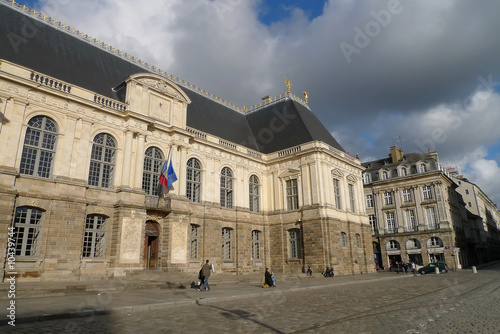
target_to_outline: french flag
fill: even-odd
[[[177,179],[177,178],[176,174],[172,165],[172,161],[166,160],[162,168],[161,173],[159,177],[159,183],[163,186],[167,188],[169,188]]]

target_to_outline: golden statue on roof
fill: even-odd
[[[287,88],[287,94],[290,94],[291,90],[291,87],[292,85],[288,77],[285,77],[285,80]]]
[[[309,92],[303,91],[305,103],[308,104],[308,93]]]

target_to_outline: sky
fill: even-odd
[[[347,152],[358,154],[362,162],[385,158],[391,146],[397,144],[407,153],[437,151],[442,165],[456,168],[472,182],[476,184],[496,203],[500,204],[500,22],[500,1],[450,0],[287,0],[151,0],[142,2],[134,0],[39,0],[20,2],[204,89],[241,107],[258,104],[265,95],[277,96],[286,92],[285,77],[290,79],[293,93],[302,97],[303,91],[308,91],[310,108]]]

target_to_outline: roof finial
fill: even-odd
[[[288,77],[285,77],[285,80],[287,88],[287,94],[290,94],[291,90],[291,87],[292,85]]]
[[[308,104],[308,93],[309,92],[303,91],[305,103]]]

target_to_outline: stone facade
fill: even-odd
[[[453,270],[469,264],[470,251],[467,243],[472,241],[469,232],[471,228],[462,198],[456,191],[457,185],[440,166],[437,153],[431,152],[424,154],[404,154],[400,148],[393,146],[388,158],[364,163],[367,168],[364,173],[364,187],[367,210],[372,228],[374,250],[376,261],[380,267],[389,268],[391,262],[415,262],[419,265],[425,265],[434,261],[445,261]]]
[[[191,101],[180,86],[165,77],[149,73],[131,75],[124,82],[125,102],[105,98],[85,89],[1,59],[0,64],[0,237],[0,256],[4,259],[8,244],[8,230],[14,226],[16,233],[10,244],[16,253],[15,268],[20,280],[80,280],[121,276],[133,271],[153,269],[196,273],[205,259],[210,258],[218,271],[241,274],[264,270],[267,266],[276,272],[291,273],[304,272],[309,265],[318,273],[326,265],[335,267],[336,274],[354,274],[374,271],[370,228],[363,201],[362,167],[359,160],[321,141],[312,141],[277,152],[264,154],[186,126],[187,108]],[[178,178],[166,194],[155,194],[159,170],[169,154]],[[188,182],[191,171],[186,167],[191,158],[199,162],[199,189]],[[232,173],[226,180],[231,189],[220,187],[225,171]],[[151,174],[145,161],[161,163]],[[156,149],[158,159],[145,156],[149,149]],[[104,159],[97,161],[98,147],[102,149]],[[44,144],[37,141],[36,133],[45,138]],[[252,192],[249,179],[257,182]],[[335,189],[333,179],[339,180]],[[190,197],[194,191],[199,198]]]

